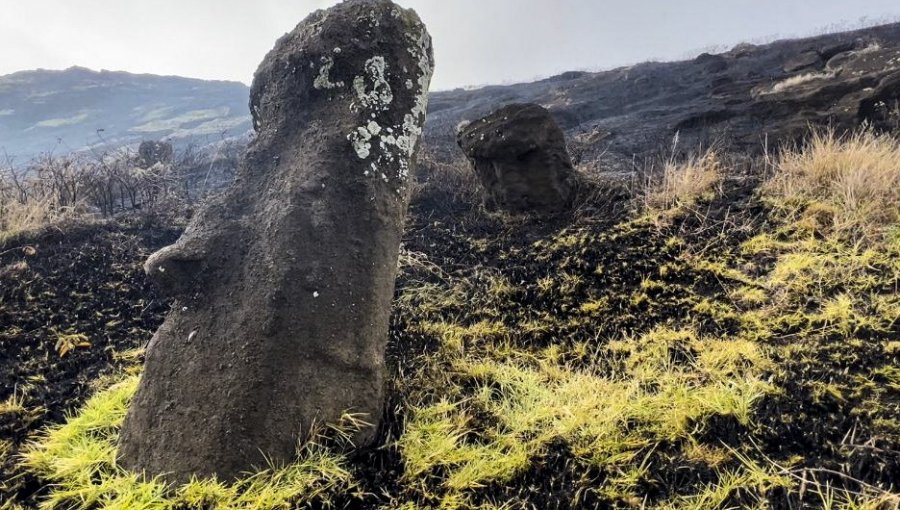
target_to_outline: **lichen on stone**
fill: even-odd
[[[319,73],[315,79],[313,85],[316,90],[327,90],[342,87],[345,85],[343,81],[331,82],[330,73],[334,65],[334,59],[331,57],[322,57],[322,61],[323,65],[319,68]],[[336,48],[336,53],[339,53],[339,48]]]
[[[356,153],[360,159],[365,159],[369,157],[371,148],[370,140],[372,139],[372,135],[369,131],[367,127],[359,127],[348,136]]]
[[[353,83],[354,90],[358,101],[358,105],[354,104],[357,108],[359,104],[364,108],[380,111],[384,111],[393,100],[393,93],[389,84],[386,78],[386,70],[387,66],[383,56],[375,56],[366,61],[365,66],[364,74],[356,76]],[[370,86],[367,81],[371,82]]]
[[[412,43],[408,50],[411,55],[416,58],[418,69],[417,84],[417,91],[414,105],[410,113],[405,115],[402,129],[403,135],[397,138],[397,146],[403,151],[407,158],[412,157],[418,140],[422,133],[422,129],[420,121],[424,121],[427,109],[428,99],[428,91],[433,70],[429,55],[430,39],[423,25],[418,25],[418,34],[407,33],[407,37]],[[408,176],[408,163],[406,159],[401,159],[399,178],[404,181]]]
[[[422,130],[421,124],[426,114],[429,86],[432,73],[430,54],[430,39],[423,25],[417,21],[413,30],[405,35],[409,43],[407,50],[417,63],[414,75],[402,81],[407,89],[415,93],[413,105],[410,111],[404,114],[402,122],[392,126],[382,126],[376,120],[370,120],[366,125],[358,127],[347,136],[360,159],[373,157],[374,147],[378,148],[377,157],[371,165],[373,172],[383,168],[385,163],[397,165],[396,178],[401,181],[400,192],[409,176],[409,160],[413,155]],[[366,61],[363,73],[355,77],[353,83],[354,99],[351,110],[370,113],[373,119],[377,119],[379,113],[386,112],[395,98],[389,83],[387,65],[383,56],[374,56]],[[403,65],[403,76],[413,74]],[[388,179],[387,175],[382,171],[375,174],[381,174],[383,179]]]

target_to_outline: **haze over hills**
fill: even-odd
[[[506,103],[528,101],[547,106],[566,132],[573,158],[586,166],[608,170],[627,169],[635,158],[668,148],[677,133],[684,149],[717,142],[744,151],[762,148],[767,143],[796,139],[813,126],[853,127],[864,121],[877,125],[897,117],[892,112],[900,107],[900,23],[757,46],[745,44],[719,55],[703,54],[692,60],[662,63],[652,62],[601,72],[571,72],[530,83],[432,92],[426,129],[426,147],[439,158],[450,159],[461,156],[455,146],[455,131],[460,122],[473,120]],[[64,71],[28,71],[0,77],[0,147],[21,162],[58,146],[60,152],[103,144],[117,146],[152,139],[205,143],[247,133],[251,126],[247,105],[249,90],[244,84],[71,68]]]
[[[167,76],[139,75],[124,72],[96,71],[74,67],[61,71],[36,70],[20,72],[0,77],[0,148],[20,163],[40,153],[53,150],[58,153],[81,150],[93,146],[122,146],[148,139],[169,139],[177,143],[217,141],[223,136],[237,136],[249,131],[251,124],[247,104],[249,88],[239,82],[209,81]]]

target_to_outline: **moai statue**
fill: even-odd
[[[563,131],[545,108],[536,104],[509,104],[483,118],[465,125],[458,133],[458,142],[482,183],[484,204],[488,210],[500,209],[515,213],[531,212],[538,213],[555,213],[571,207],[580,179],[568,154]]]
[[[241,163],[234,186],[198,212],[178,242],[161,250],[146,261],[145,270],[176,301],[173,309],[148,346],[144,373],[121,432],[119,460],[124,467],[176,482],[215,475],[226,481],[269,461],[288,462],[295,457],[297,446],[317,424],[338,422],[344,413],[355,413],[372,426],[358,431],[353,439],[358,447],[371,443],[384,406],[384,358],[401,234],[410,194],[410,173],[423,127],[433,63],[430,35],[416,14],[385,0],[350,0],[311,15],[276,43],[255,74],[250,101],[256,135]]]

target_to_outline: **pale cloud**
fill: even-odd
[[[900,3],[894,0],[630,0],[398,0],[400,4],[417,9],[434,35],[437,64],[434,86],[439,89],[467,85],[521,81],[575,69],[601,69],[653,59],[676,59],[711,45],[725,45],[777,35],[786,36],[808,35],[829,25],[856,25],[863,16],[871,20],[900,18]],[[0,74],[41,67],[55,69],[76,66],[249,82],[256,67],[275,40],[313,10],[330,5],[334,0],[254,0],[118,0],[2,0],[4,16],[0,20]]]

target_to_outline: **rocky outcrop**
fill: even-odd
[[[807,130],[809,125],[829,125],[839,129],[847,129],[865,122],[886,129],[893,109],[900,114],[900,52],[898,47],[883,48],[876,42],[871,42],[866,45],[843,51],[839,51],[826,60],[822,55],[829,56],[825,51],[810,51],[819,57],[818,61],[803,68],[807,72],[794,75],[771,84],[758,85],[751,92],[753,102],[750,107],[750,113],[760,118],[780,118],[779,127],[782,137],[800,137]]]
[[[550,213],[566,209],[571,203],[578,180],[567,151],[563,132],[545,108],[534,104],[511,104],[461,128],[458,134],[457,142],[471,163],[483,187],[484,204],[488,210],[501,209],[516,213],[528,212]]]
[[[781,68],[788,73],[795,73],[806,69],[815,68],[820,68],[824,63],[821,55],[818,51],[808,50],[794,57],[789,57]]]
[[[350,0],[311,15],[280,40],[257,69],[251,92],[251,109],[257,134],[240,166],[234,186],[196,214],[179,242],[153,255],[144,266],[149,276],[178,301],[148,347],[144,373],[121,432],[119,453],[121,466],[178,481],[214,475],[227,481],[256,466],[292,460],[298,443],[318,424],[338,422],[346,411],[372,424],[354,434],[355,445],[369,444],[382,414],[384,355],[401,232],[409,196],[409,176],[422,129],[433,62],[430,37],[417,15],[386,0]]]

